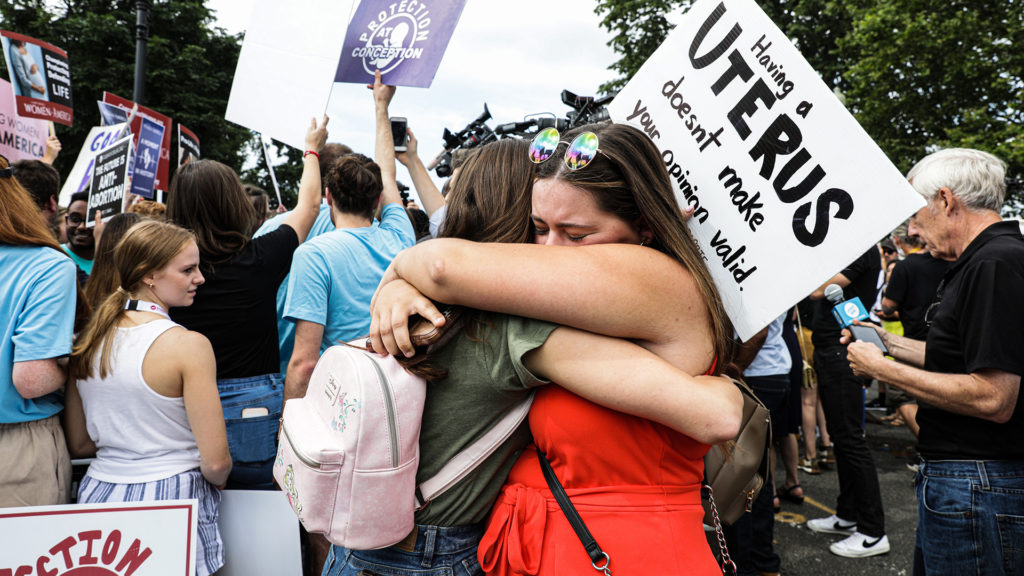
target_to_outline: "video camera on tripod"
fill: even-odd
[[[492,117],[485,102],[483,112],[475,119],[466,125],[463,129],[456,133],[452,133],[449,129],[445,128],[443,135],[445,146],[441,153],[437,156],[432,164],[428,169],[433,168],[439,177],[449,177],[452,172],[451,162],[452,152],[458,149],[469,149],[497,139],[497,135],[485,123]]]

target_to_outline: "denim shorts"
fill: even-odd
[[[272,470],[277,447],[277,436],[282,409],[284,383],[279,373],[259,376],[231,379],[220,379],[217,383],[226,425],[229,450],[234,463],[228,480],[227,489],[259,489],[270,490],[274,488]]]
[[[1024,461],[1000,461],[926,460],[920,467],[915,480],[919,517],[915,548],[914,575],[956,575],[1024,575]]]
[[[322,576],[484,576],[476,556],[485,527],[483,523],[470,526],[445,527],[418,525],[415,546],[410,550],[400,549],[398,545],[382,549],[362,551],[352,550],[333,545],[324,566]]]

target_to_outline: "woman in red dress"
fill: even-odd
[[[577,129],[561,138],[554,155],[540,159],[532,200],[532,219],[537,245],[476,244],[452,239],[430,241],[400,254],[385,281],[401,278],[435,301],[536,318],[635,341],[690,374],[717,373],[730,361],[732,330],[706,265],[686,227],[659,151],[642,132],[625,125],[608,124]],[[613,574],[713,574],[719,571],[703,534],[700,494],[704,455],[711,444],[724,441],[715,411],[699,404],[672,428],[603,408],[557,387],[547,386],[537,392],[529,419],[531,432],[595,539],[610,557]],[[479,550],[480,565],[490,574],[593,574],[594,568],[543,479],[535,449],[524,450],[498,499]],[[444,322],[427,298],[396,300],[384,284],[375,306],[372,330],[378,348],[394,353],[412,351],[400,318],[413,311],[439,324]],[[560,151],[577,136],[595,140],[590,160],[581,167],[570,149],[563,163]],[[623,382],[622,394],[630,394],[629,382]]]

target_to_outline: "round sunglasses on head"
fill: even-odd
[[[583,168],[591,163],[599,151],[599,140],[596,134],[588,131],[580,134],[569,144],[564,156],[564,162],[569,169],[575,171]],[[543,163],[553,155],[559,144],[566,143],[560,140],[560,134],[556,128],[550,127],[539,132],[530,144],[529,154],[531,161],[536,164]]]

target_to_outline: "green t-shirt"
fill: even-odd
[[[449,370],[447,379],[429,383],[424,409],[420,438],[420,466],[416,482],[421,482],[435,475],[445,463],[488,431],[506,413],[525,399],[533,387],[547,383],[529,372],[523,364],[523,355],[543,345],[557,325],[532,319],[496,314],[482,314],[474,339],[462,333],[435,355],[436,364]],[[464,479],[433,501],[414,517],[418,524],[457,526],[477,523],[485,519],[520,452],[532,441],[525,420],[506,442]]]

